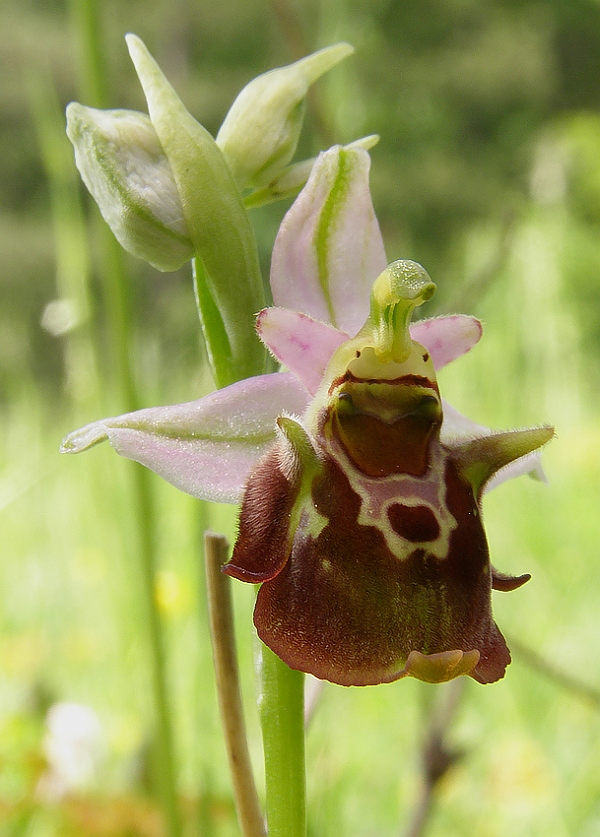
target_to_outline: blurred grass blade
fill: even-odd
[[[71,398],[87,410],[100,404],[100,390],[96,353],[91,327],[91,308],[89,286],[91,275],[90,259],[85,225],[76,175],[73,166],[71,149],[64,133],[64,121],[59,108],[56,92],[48,74],[29,75],[27,87],[30,107],[48,183],[56,259],[56,287],[58,299],[46,307],[41,324],[52,334],[65,339],[65,365],[66,387]]]

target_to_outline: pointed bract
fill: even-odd
[[[265,353],[254,333],[253,315],[265,305],[264,293],[255,238],[237,186],[225,158],[208,131],[191,116],[140,39],[130,34],[126,38],[132,60],[145,93],[152,123],[171,166],[193,245],[205,268],[206,280],[213,305],[217,308],[227,336],[231,358],[229,379],[257,374],[264,370]]]

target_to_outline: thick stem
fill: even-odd
[[[255,786],[246,734],[239,680],[230,583],[230,578],[220,572],[227,559],[228,545],[226,537],[208,531],[205,535],[205,562],[211,634],[218,700],[232,780],[239,823],[244,837],[266,837],[264,821]]]
[[[260,685],[259,708],[263,737],[266,785],[266,806],[268,833],[269,837],[306,837],[305,741],[304,724],[304,673],[292,670],[269,649],[261,643],[259,669]]]

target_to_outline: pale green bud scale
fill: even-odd
[[[319,51],[288,66],[270,71],[252,80],[239,94],[229,111],[217,136],[217,143],[222,150],[240,188],[252,185],[258,187],[267,185],[280,173],[293,157],[303,122],[305,98],[310,86],[325,73],[354,51],[349,44],[341,43]]]

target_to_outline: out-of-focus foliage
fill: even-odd
[[[551,482],[546,490],[526,479],[491,494],[484,506],[494,562],[510,573],[533,572],[532,582],[511,597],[493,594],[498,623],[565,670],[598,687],[598,541],[600,330],[600,4],[594,0],[223,0],[107,0],[97,3],[110,78],[105,102],[91,101],[84,90],[71,12],[84,4],[52,0],[0,4],[0,525],[0,835],[39,837],[72,834],[157,834],[156,805],[143,794],[152,787],[148,667],[132,511],[122,460],[98,450],[84,461],[60,460],[56,451],[63,432],[122,408],[116,401],[97,224],[86,222],[95,214],[77,176],[64,127],[64,106],[73,98],[92,106],[145,109],[122,37],[129,30],[141,35],[192,113],[214,134],[238,91],[255,75],[327,44],[347,39],[357,52],[315,87],[297,156],[304,159],[330,144],[377,132],[382,140],[372,152],[372,191],[390,259],[412,257],[424,265],[438,285],[437,310],[460,310],[483,317],[486,334],[477,349],[441,376],[443,390],[461,410],[494,427],[556,422],[559,436],[544,455]],[[600,831],[600,714],[532,671],[517,654],[505,680],[490,689],[470,685],[452,739],[466,755],[445,781],[430,835],[472,834],[478,837],[595,837]],[[216,711],[198,554],[203,525],[235,535],[234,509],[203,508],[163,483],[157,487],[159,513],[157,598],[166,626],[182,803],[198,833],[227,837],[237,832]],[[398,834],[417,795],[422,693],[416,683],[370,689],[328,689],[308,740],[311,832],[326,837]],[[145,406],[194,399],[211,385],[203,362],[188,268],[166,276],[128,258],[137,372]],[[55,700],[81,701],[98,711],[105,734],[106,757],[91,795],[46,803],[38,785],[48,767],[44,755],[44,710]],[[252,707],[251,591],[235,589],[245,703]],[[265,276],[282,206],[253,210]],[[248,711],[252,754],[261,765],[257,719]]]
[[[600,106],[600,6],[592,0],[544,0],[526,4],[503,0],[355,0],[351,2],[228,0],[216,4],[181,1],[174,4],[109,1],[98,5],[110,67],[109,106],[143,108],[143,97],[129,63],[121,35],[131,29],[146,40],[192,112],[214,133],[240,87],[258,72],[287,62],[316,47],[344,38],[356,46],[356,55],[319,86],[301,143],[306,157],[331,141],[348,141],[360,134],[379,132],[383,140],[374,153],[373,194],[391,258],[412,257],[425,264],[441,286],[440,305],[450,298],[463,273],[466,242],[474,228],[485,223],[490,239],[490,254],[501,259],[506,239],[526,211],[531,199],[531,175],[536,163],[563,170],[538,177],[562,177],[563,189],[557,197],[573,206],[584,241],[578,251],[577,298],[585,314],[595,293],[593,246],[589,232],[600,215],[600,200],[592,171],[597,164],[597,129],[591,116]],[[32,88],[53,81],[59,110],[79,95],[77,43],[63,2],[5,4],[0,12],[2,65],[0,143],[0,257],[2,264],[1,379],[5,387],[14,373],[32,368],[37,380],[57,382],[60,371],[60,351],[55,340],[37,326],[52,293],[53,241],[48,219],[48,191],[32,121]],[[186,294],[178,283],[153,274],[145,277],[137,302],[144,307],[144,321],[151,326],[159,317],[185,318]],[[266,210],[258,216],[264,263],[267,259],[278,210]],[[542,136],[557,131],[563,137],[562,152],[545,159]],[[598,345],[597,327],[587,324],[587,335]],[[139,277],[148,271],[134,262],[132,269]],[[170,339],[175,354],[185,349],[180,342]],[[574,113],[578,114],[571,131],[567,124]]]

